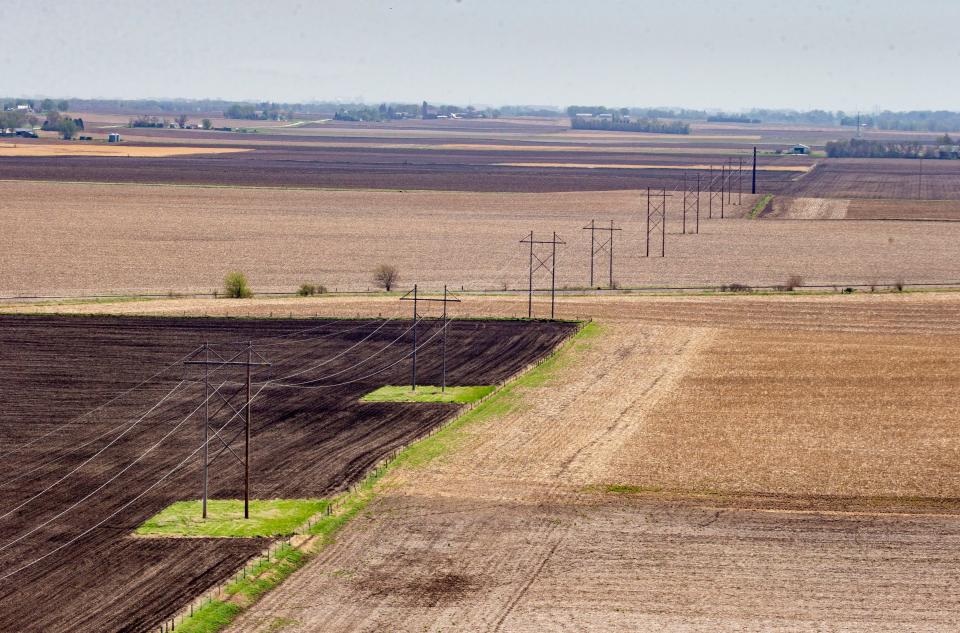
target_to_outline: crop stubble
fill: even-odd
[[[546,385],[524,389],[519,406],[499,419],[473,424],[452,453],[420,470],[395,472],[377,502],[316,560],[240,619],[231,632],[254,632],[283,620],[290,631],[437,630],[535,631],[561,629],[622,630],[944,630],[953,626],[952,586],[959,570],[958,482],[950,465],[959,439],[948,423],[956,373],[958,296],[933,297],[657,299],[595,301],[605,333],[583,343]],[[609,484],[620,484],[628,495],[604,492]],[[888,333],[867,335],[874,325]]]
[[[958,223],[773,221],[701,219],[700,235],[682,235],[678,208],[672,205],[668,221],[667,258],[644,258],[645,192],[529,194],[482,194],[439,192],[303,191],[27,183],[5,183],[0,212],[5,228],[0,241],[0,294],[11,295],[191,291],[207,292],[218,288],[226,271],[245,270],[255,291],[292,291],[304,282],[321,283],[331,288],[361,290],[371,287],[370,270],[383,261],[399,266],[404,284],[475,289],[526,288],[527,257],[518,241],[532,229],[540,237],[556,231],[568,243],[558,250],[557,284],[580,288],[589,282],[589,234],[581,228],[594,219],[602,224],[612,218],[625,230],[617,236],[614,277],[619,286],[715,286],[721,284],[776,285],[797,274],[808,283],[850,284],[957,281],[951,263],[960,228]],[[744,195],[744,204],[730,212],[743,215],[753,199]],[[550,279],[540,274],[534,283],[542,288]],[[606,263],[601,255],[597,265],[602,270]]]

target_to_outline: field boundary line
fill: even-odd
[[[225,580],[206,591],[157,624],[141,630],[147,633],[169,625],[170,629],[179,628],[186,633],[216,633],[231,624],[235,618],[258,602],[263,594],[280,586],[288,575],[302,568],[334,541],[334,535],[377,496],[375,485],[386,475],[408,463],[410,453],[428,439],[442,432],[450,432],[469,420],[473,412],[510,392],[510,387],[543,365],[554,362],[576,344],[593,323],[592,319],[576,321],[576,329],[558,342],[539,359],[528,364],[496,384],[496,389],[479,400],[461,406],[456,415],[423,433],[404,445],[395,448],[371,467],[343,492],[331,498],[328,506],[295,529],[292,535],[274,540],[265,549],[245,562]]]
[[[214,296],[208,291],[158,294],[90,295],[58,296],[30,295],[0,296],[0,309],[23,307],[36,307],[34,312],[14,312],[10,314],[32,315],[49,315],[47,308],[102,304],[146,302],[159,300],[206,299],[213,301],[245,301]],[[845,288],[866,289],[926,289],[950,292],[960,290],[960,280],[952,281],[912,281],[877,283],[838,281],[806,283],[792,291],[784,289],[783,284],[751,285],[750,288],[770,294],[797,295],[824,293],[834,294]],[[578,287],[556,289],[557,296],[632,296],[706,293],[719,295],[738,294],[723,290],[724,284],[719,285],[659,286],[622,286],[615,289]],[[326,298],[332,299],[350,297],[389,298],[397,294],[368,290],[329,291],[320,297],[302,298],[306,301],[322,301]],[[527,288],[517,289],[480,289],[459,291],[460,295],[492,297],[522,297],[529,292]],[[296,292],[278,291],[263,291],[255,294],[254,298],[300,299]],[[56,314],[87,316],[132,316],[124,313],[73,313],[65,311]],[[245,316],[225,315],[192,314],[190,318],[246,318]],[[286,319],[290,316],[279,309],[276,315],[253,317],[260,319]],[[534,288],[533,295],[546,296],[552,291],[548,288]],[[355,320],[362,317],[321,317],[330,319]],[[142,316],[157,316],[169,318],[172,314],[147,314]],[[317,318],[308,315],[293,316],[298,319]],[[441,294],[437,291],[424,294]]]

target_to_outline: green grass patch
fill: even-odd
[[[215,633],[221,630],[231,623],[236,616],[243,610],[238,604],[217,600],[213,600],[196,610],[193,615],[178,625],[177,630],[182,633]]]
[[[134,533],[138,536],[194,537],[213,537],[217,538],[238,537],[274,537],[290,535],[310,517],[326,509],[330,504],[329,500],[301,499],[250,500],[250,519],[243,519],[243,500],[208,500],[208,519],[202,519],[201,501],[197,500],[176,502],[142,524]]]
[[[773,194],[766,194],[757,201],[749,213],[747,218],[752,219],[757,218],[767,207],[773,199]]]
[[[417,387],[417,391],[411,391],[409,386],[384,386],[363,396],[361,400],[367,402],[435,402],[464,404],[477,401],[493,392],[497,388],[493,386],[449,386],[442,392],[439,386],[422,385]]]
[[[663,492],[663,488],[659,486],[640,486],[620,484],[612,484],[604,487],[605,492],[617,494],[633,494],[656,493]]]

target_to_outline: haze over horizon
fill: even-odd
[[[907,11],[891,0],[834,2],[805,5],[779,0],[745,0],[723,3],[696,0],[670,5],[622,0],[527,2],[460,0],[409,1],[366,0],[324,5],[281,0],[266,5],[251,0],[149,3],[138,0],[86,0],[68,5],[7,0],[4,14],[17,18],[0,39],[0,95],[11,97],[102,98],[135,99],[166,98],[304,102],[312,101],[419,102],[484,105],[528,104],[555,105],[665,106],[734,111],[755,108],[871,110],[960,109],[960,88],[939,80],[950,75],[960,59],[960,42],[953,31],[960,20],[960,2],[919,0]]]

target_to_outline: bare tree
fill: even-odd
[[[180,129],[185,129],[188,119],[187,114],[180,114],[175,120]]]
[[[398,268],[389,264],[380,264],[375,268],[373,275],[373,281],[378,286],[389,292],[392,288],[399,280],[400,276]]]

